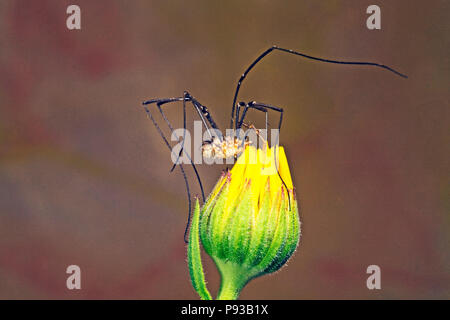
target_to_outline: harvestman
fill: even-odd
[[[219,129],[212,117],[208,108],[202,104],[188,92],[186,90],[182,97],[154,99],[142,102],[146,112],[164,141],[169,150],[173,152],[170,144],[149,110],[148,105],[155,104],[171,132],[173,133],[174,129],[172,125],[161,108],[163,105],[175,102],[183,102],[183,128],[186,129],[186,102],[189,102],[198,114],[204,126],[209,133],[211,138],[209,141],[205,141],[202,147],[202,154],[205,158],[218,157],[228,158],[231,154],[235,159],[243,149],[242,146],[245,145],[245,141],[235,137],[230,141],[228,135],[224,138],[213,137],[211,132]],[[333,60],[315,57],[288,49],[272,46],[259,55],[247,68],[241,76],[238,81],[233,100],[231,112],[230,127],[235,129],[236,131],[242,128],[246,116],[249,109],[260,111],[265,113],[266,117],[266,129],[267,127],[267,115],[269,110],[279,113],[278,132],[281,128],[284,109],[276,106],[252,101],[247,103],[243,102],[237,103],[238,94],[241,86],[247,75],[255,66],[259,62],[265,57],[271,53],[277,51],[296,55],[308,59],[328,63],[347,65],[372,66],[382,68],[394,73],[399,76],[407,79],[407,76],[386,65],[369,62],[345,61]],[[170,171],[172,172],[178,164],[185,182],[188,199],[188,218],[183,240],[187,243],[186,239],[190,223],[191,213],[191,195],[188,181],[185,170],[182,164],[177,161],[183,152],[188,158],[196,176],[201,192],[203,202],[205,202],[205,198],[203,186],[197,169],[188,152],[183,149],[185,137],[183,135],[183,145],[177,156],[178,157]],[[180,138],[175,135],[176,140]]]

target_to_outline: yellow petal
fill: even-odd
[[[267,190],[266,186],[269,184],[269,193],[272,203],[280,191],[287,194],[289,190],[293,189],[292,181],[289,168],[283,147],[278,147],[258,149],[252,146],[248,146],[237,160],[230,173],[231,174],[230,187],[226,207],[232,209],[235,205],[242,190],[246,184],[250,183],[250,192],[252,192],[252,199],[255,212],[258,212],[264,196],[266,196]],[[284,190],[285,183],[288,190]]]

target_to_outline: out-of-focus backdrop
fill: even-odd
[[[253,280],[242,292],[243,299],[450,298],[449,139],[449,6],[448,1],[380,1],[382,30],[366,29],[366,8],[374,1],[87,1],[13,0],[0,3],[0,298],[197,299],[189,280],[183,236],[187,211],[187,200],[180,171],[170,172],[170,155],[139,103],[148,98],[180,96],[186,89],[210,109],[221,128],[227,127],[235,85],[242,71],[260,53],[273,44],[332,59],[365,60],[387,64],[410,76],[406,80],[380,69],[323,64],[276,52],[252,71],[241,91],[242,101],[255,100],[281,106],[286,110],[281,142],[286,148],[294,181],[301,203],[303,228],[301,244],[288,266],[276,274]],[[71,291],[66,288],[66,268],[73,263],[81,267],[83,289]],[[66,6],[75,3],[81,7],[81,31],[66,29]],[[367,265],[380,265],[382,290],[367,290]],[[210,189],[224,167],[219,166],[200,167],[206,190]],[[206,274],[212,293],[219,287],[219,274],[205,255]],[[169,117],[181,125],[181,105],[166,108]],[[257,122],[261,119],[254,114],[249,119]]]

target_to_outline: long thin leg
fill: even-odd
[[[242,114],[241,118],[237,121],[238,125],[238,128],[241,128],[246,115],[248,110],[251,109],[255,109],[266,113],[267,115],[267,109],[272,110],[280,113],[280,116],[278,126],[278,130],[281,130],[282,121],[283,117],[283,112],[284,112],[283,108],[281,108],[274,106],[253,101],[245,105]],[[267,127],[267,122],[266,125]]]
[[[165,104],[179,101],[183,101],[183,120],[184,130],[182,146],[175,162],[170,171],[172,172],[177,164],[179,158],[184,150],[184,146],[186,125],[186,107],[185,102],[188,101],[192,102],[194,108],[197,112],[210,136],[213,137],[209,129],[218,129],[217,125],[212,118],[207,107],[203,105],[191,95],[185,90],[183,97],[170,98],[162,99],[154,99],[146,101],[143,104],[146,109],[147,113],[151,115],[146,105],[156,103],[156,105],[163,118],[167,124],[172,133],[174,130],[170,122],[162,110],[161,106]],[[204,202],[205,200],[203,190],[198,173],[188,154],[187,155],[193,167],[199,181],[202,191],[202,196]],[[175,134],[175,138],[178,139],[178,138]],[[207,122],[208,122],[210,127],[209,128]]]
[[[216,129],[217,127],[206,107],[201,104],[186,92],[185,92],[183,97],[163,99],[156,99],[147,101],[143,103],[146,112],[150,118],[169,149],[172,153],[172,149],[167,139],[158,125],[147,106],[149,104],[156,103],[157,107],[164,119],[170,130],[173,132],[174,130],[170,122],[160,107],[167,103],[183,101],[183,121],[184,129],[186,129],[186,109],[185,102],[190,100],[199,114],[203,122],[207,128],[205,120],[203,117],[204,114],[210,125],[210,126]],[[183,166],[179,165],[184,178],[188,195],[189,210],[188,217],[184,235],[184,240],[187,244],[187,236],[190,224],[191,216],[191,207],[190,190],[189,185]],[[188,152],[186,153],[195,173],[201,189],[203,202],[205,201],[205,197],[203,188],[199,174]],[[183,151],[182,147],[178,156],[179,157]],[[178,161],[178,157],[174,167],[170,170],[173,170]],[[183,145],[184,147],[184,140],[185,136],[183,134]]]
[[[183,97],[172,98],[162,99],[155,99],[147,101],[142,104],[146,105],[156,103],[157,106],[164,119],[169,126],[170,130],[173,132],[173,128],[163,112],[162,113],[161,106],[165,104],[178,101],[183,101],[183,121],[185,131],[186,129],[186,109],[185,102],[190,101],[200,117],[205,128],[209,134],[212,140],[213,136],[211,132],[212,129],[218,129],[218,128],[209,111],[207,107],[203,105],[185,90]],[[184,134],[183,136],[182,148],[181,148],[176,161],[174,165],[170,171],[172,172],[178,162],[178,160],[182,153],[184,149]]]
[[[190,225],[192,208],[191,195],[189,185],[186,174],[182,165],[180,163],[180,166],[179,166],[184,178],[186,188],[188,200],[188,217],[184,233],[183,238],[185,243],[188,243],[188,233]]]
[[[256,102],[252,101],[245,105],[241,118],[239,121],[239,128],[241,128],[248,110],[250,109],[254,109],[265,113],[266,115],[267,116],[268,110],[272,110],[280,113],[280,117],[279,119],[277,136],[276,140],[278,141],[279,139],[279,135],[281,128],[284,110],[281,108],[274,106]],[[277,165],[277,172],[279,177],[287,191],[288,191],[288,187],[283,179],[280,174]],[[276,151],[274,156],[275,164],[277,164],[277,160],[276,155],[277,155]],[[290,197],[288,197],[289,209],[289,211],[291,207],[290,204]],[[266,128],[267,126],[267,117],[266,118]]]
[[[184,234],[184,240],[186,244],[187,242],[187,236],[190,224],[191,216],[192,205],[191,202],[191,197],[189,185],[185,171],[182,164],[180,164],[179,166],[181,173],[182,171],[183,178],[185,182],[188,200],[188,217],[186,226]],[[163,139],[167,147],[171,150],[172,150],[170,145],[159,126],[153,117],[151,113],[148,108],[145,107],[147,114],[150,118],[157,129],[159,133]],[[200,178],[194,164],[191,162],[202,190],[202,196],[204,197],[203,191],[203,187],[202,187]]]
[[[170,170],[171,173],[175,168],[184,149],[185,138],[186,128],[186,101],[187,93],[188,92],[184,91],[183,98],[183,139],[182,146],[180,150],[176,160],[174,163],[174,164]]]
[[[304,58],[326,63],[349,65],[372,66],[382,68],[392,72],[404,78],[407,78],[407,76],[399,72],[388,66],[381,64],[370,62],[363,62],[343,61],[333,60],[315,57],[298,52],[288,49],[281,48],[276,46],[272,46],[260,55],[256,59],[244,72],[241,76],[238,82],[233,100],[231,118],[230,123],[230,127],[233,127],[233,119],[235,118],[236,100],[237,102],[238,93],[242,83],[246,77],[248,73],[252,70],[254,66],[266,56],[273,51],[276,50],[300,56]]]
[[[218,129],[218,127],[212,117],[207,107],[203,105],[191,95],[186,91],[185,90],[186,97],[190,99],[195,106],[197,111],[199,114],[200,116],[200,111],[208,121],[212,129]],[[205,123],[205,127],[207,127],[206,125]]]
[[[236,106],[235,121],[234,119],[235,129],[236,130],[242,126],[237,125],[239,124],[240,109],[243,108],[244,108],[244,111],[247,112],[247,103],[243,102],[239,102]]]
[[[208,108],[200,103],[192,96],[185,90],[183,97],[170,98],[162,99],[154,99],[143,102],[143,106],[155,103],[159,107],[165,104],[173,102],[182,101],[184,102],[188,101],[192,102],[194,108],[197,112],[203,123],[205,127],[208,131],[212,128],[213,130],[218,128],[210,113],[209,112]],[[184,121],[186,119],[184,110]],[[185,104],[183,104],[183,108],[185,108]],[[208,122],[210,127],[209,128],[207,122]]]
[[[171,152],[172,152],[172,148],[171,148],[170,144],[160,128],[156,121],[153,117],[147,105],[155,102],[159,111],[162,115],[171,132],[175,131],[170,122],[162,110],[161,105],[168,103],[179,101],[181,101],[185,98],[182,97],[180,98],[158,99],[154,100],[150,100],[143,103],[145,111],[151,119],[153,123],[157,129],[160,135]],[[195,173],[201,189],[203,202],[205,199],[203,188],[200,177],[196,168],[195,164],[193,162],[188,152],[186,154],[192,166]],[[178,139],[177,135],[175,139]]]

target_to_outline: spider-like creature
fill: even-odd
[[[203,142],[202,149],[202,154],[204,158],[216,158],[225,159],[231,157],[236,158],[244,149],[249,142],[248,140],[229,136],[219,137],[211,133],[219,129],[212,117],[209,109],[190,94],[189,92],[185,91],[182,97],[152,99],[142,103],[146,112],[169,149],[172,153],[172,147],[154,118],[151,113],[148,105],[155,104],[171,132],[174,133],[174,128],[162,110],[162,106],[174,102],[183,102],[183,125],[186,130],[186,103],[190,103],[199,116],[203,124],[210,136],[210,140]],[[342,61],[326,59],[312,56],[302,53],[276,46],[272,46],[266,50],[261,54],[251,63],[240,77],[238,81],[233,100],[231,111],[230,128],[234,128],[237,131],[246,125],[244,121],[248,111],[251,109],[263,112],[266,116],[266,130],[268,125],[267,115],[269,111],[279,112],[278,129],[278,133],[281,128],[284,109],[279,107],[254,101],[237,103],[238,93],[243,82],[248,74],[261,60],[272,52],[278,51],[302,57],[308,59],[320,62],[345,65],[371,66],[385,69],[403,78],[407,78],[407,76],[386,65],[370,62],[348,61]],[[171,169],[171,172],[178,166],[183,176],[185,182],[189,204],[188,209],[189,210],[187,223],[184,235],[184,239],[187,244],[187,235],[190,223],[191,215],[191,197],[190,188],[184,167],[178,160],[182,153],[186,155],[193,169],[200,188],[203,202],[205,202],[205,196],[202,183],[197,169],[188,152],[184,148],[184,135],[183,138],[183,144]],[[176,135],[175,138],[179,139]]]

